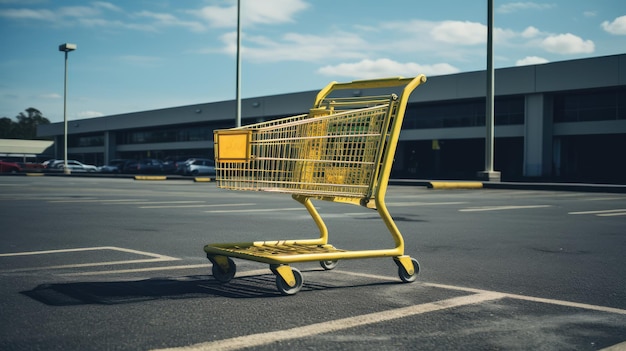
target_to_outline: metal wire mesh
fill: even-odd
[[[319,112],[291,117],[237,128],[239,130],[252,131],[250,143],[250,160],[246,162],[221,162],[218,157],[216,163],[217,183],[220,188],[239,190],[271,191],[307,195],[357,197],[369,196],[372,192],[386,139],[394,104],[388,98],[386,102],[380,105],[337,112],[331,107],[325,115],[319,116]]]

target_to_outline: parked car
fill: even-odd
[[[185,164],[185,170],[184,174],[189,175],[197,176],[198,175],[216,175],[215,165],[214,161],[209,159],[190,159]]]
[[[164,171],[163,163],[157,159],[143,159],[127,162],[124,166],[123,173],[139,174],[154,174],[163,173]]]
[[[93,165],[84,164],[78,161],[74,160],[67,160],[67,165],[69,169],[73,172],[97,172],[98,168]],[[64,160],[56,160],[52,165],[52,167],[58,169],[62,170],[65,168],[65,164]]]
[[[18,164],[22,169],[23,170],[29,172],[40,172],[45,168],[41,163],[27,162],[18,162]]]
[[[184,173],[185,162],[186,162],[192,158],[190,157],[170,157],[165,159],[163,163],[164,163],[165,170],[169,173],[181,174],[185,174]]]
[[[42,161],[42,166],[45,168],[52,168],[52,164],[56,161],[59,161],[55,159],[50,159],[43,162]]]
[[[99,172],[104,173],[112,173],[117,174],[122,173],[125,164],[129,162],[131,162],[131,160],[123,159],[115,159],[110,161],[107,165],[104,165],[98,168]]]
[[[47,163],[47,165],[44,161],[45,167],[46,169],[55,170],[57,170],[63,167],[64,161],[65,160],[52,159],[54,160],[50,160],[46,161]]]
[[[0,173],[15,173],[23,171],[19,164],[12,162],[0,160]]]

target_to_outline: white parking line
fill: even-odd
[[[212,267],[210,263],[204,263],[206,264],[188,265],[169,266],[161,267],[138,268],[136,269],[112,270],[103,271],[85,272],[71,273],[59,274],[62,276],[83,276],[102,275],[123,274],[145,272],[157,271],[170,270],[187,269],[208,268]]]
[[[468,295],[416,305],[360,315],[277,331],[247,335],[228,339],[218,340],[180,347],[168,348],[159,350],[183,351],[228,350],[237,350],[271,344],[275,342],[297,339],[368,325],[384,322],[427,313],[507,298],[596,311],[617,314],[626,316],[626,310],[622,309],[567,301],[499,292],[442,284],[422,282],[421,285],[435,288],[468,292]],[[77,268],[106,265],[169,261],[179,260],[178,258],[136,250],[110,246],[6,253],[0,254],[0,257],[11,257],[105,250],[111,250],[153,257],[148,259],[80,264],[19,269],[1,272],[14,272],[18,271],[63,268]],[[195,265],[185,265],[104,271],[98,272],[84,272],[61,274],[65,276],[80,276],[110,274],[119,274],[165,270],[208,268],[211,264],[197,264]],[[397,281],[396,277],[383,276],[371,274],[338,270],[334,270],[336,273],[388,281]],[[238,273],[237,278],[269,273],[269,269],[257,269]],[[622,350],[626,347],[626,343],[620,343],[603,350],[612,351]]]
[[[400,206],[404,207],[425,206],[429,206],[450,205],[454,205],[465,204],[468,202],[388,202],[385,204],[389,207],[400,207]]]
[[[124,202],[124,204],[134,205],[155,204],[180,204],[201,203],[206,203],[206,201],[201,200],[195,201],[197,200],[193,200],[171,201],[151,201],[141,200],[143,201],[136,200],[138,201],[134,201]],[[113,204],[108,202],[104,204]]]
[[[75,199],[53,200],[48,200],[49,203],[123,203],[135,201],[139,201],[139,199],[106,199],[88,198],[84,198],[82,199]]]
[[[504,296],[502,293],[482,293],[452,298],[429,303],[394,309],[324,322],[272,332],[254,334],[228,339],[214,341],[176,348],[161,349],[161,351],[170,350],[200,351],[209,350],[236,350],[266,345],[279,341],[298,339],[312,336],[327,333],[393,320],[426,313],[443,310],[500,299]]]
[[[509,298],[558,305],[592,310],[626,315],[626,310],[622,309],[572,302],[560,300],[550,299],[528,296],[497,292]],[[450,285],[423,282],[423,285],[442,289],[463,291],[477,294],[491,292],[491,291],[473,288],[469,288]],[[356,276],[366,277],[374,279],[393,281],[397,281],[397,278],[393,277],[376,275],[365,273],[353,272],[338,270],[333,270],[333,272]]]
[[[0,254],[0,257],[9,257],[35,255],[53,254],[75,252],[93,251],[108,250],[119,251],[138,255],[152,257],[148,259],[143,259],[116,261],[97,262],[77,264],[60,265],[37,267],[20,268],[5,270],[0,270],[0,272],[7,273],[56,269],[79,268],[112,265],[162,262],[179,260],[181,259],[168,256],[141,251],[129,249],[110,246],[104,247],[96,247],[82,248],[66,249],[24,252],[8,253]]]
[[[174,270],[197,269],[210,269],[213,264],[207,263],[203,264],[170,266],[142,268],[135,269],[113,270],[102,271],[86,272],[71,273],[59,274],[62,276],[81,276],[104,275],[138,273],[155,271]],[[267,269],[260,269],[241,272],[237,272],[237,278],[253,276],[272,273],[268,267]]]
[[[626,199],[623,197],[614,196],[610,197],[606,197],[590,198],[585,198],[584,201],[607,201],[618,200],[622,200]]]
[[[581,215],[594,214],[600,216],[608,216],[613,214],[611,213],[617,213],[617,215],[622,215],[626,213],[626,209],[612,209],[610,210],[604,210],[588,211],[570,212],[567,214],[574,215]]]
[[[543,208],[551,207],[551,205],[528,205],[524,206],[498,206],[478,207],[474,207],[462,209],[458,210],[461,212],[470,212],[489,211],[512,210],[520,209]]]
[[[448,290],[455,290],[470,293],[468,295],[416,305],[323,322],[285,330],[247,335],[228,339],[218,340],[179,347],[160,349],[152,351],[182,351],[229,350],[236,350],[267,345],[276,342],[302,338],[373,324],[399,319],[411,316],[507,298],[511,299],[583,309],[622,315],[626,315],[626,310],[622,309],[539,297],[528,296],[442,284],[424,282],[419,284],[430,287]],[[96,272],[87,272],[64,274],[64,276],[96,275],[105,274],[119,274],[163,270],[186,269],[208,268],[211,264],[199,264],[197,265],[185,265]],[[396,277],[383,276],[371,274],[338,270],[333,270],[336,273],[388,281],[397,281]],[[268,269],[259,269],[236,273],[238,278],[270,273]],[[608,348],[603,351],[614,351],[621,350],[626,343],[621,343]]]
[[[109,246],[103,246],[101,247],[75,248],[69,249],[46,250],[44,251],[30,251],[24,252],[6,253],[0,254],[0,257],[22,256],[29,255],[33,255],[50,254],[57,253],[80,252],[84,251],[107,250],[112,250],[126,252],[141,255],[149,256],[157,258],[164,257],[168,257],[162,255],[135,250],[117,247]]]
[[[529,301],[548,304],[591,310],[611,313],[623,315],[626,315],[626,310],[622,309],[574,302],[552,299],[505,293],[501,293],[504,297],[513,299]],[[424,285],[439,288],[451,290],[458,290],[479,293],[490,292],[486,290],[465,288],[455,286],[431,283],[424,283]]]
[[[462,291],[478,295],[483,294],[497,294],[503,297],[514,299],[576,308],[626,315],[626,310],[617,308],[580,303],[561,300],[551,299],[492,291],[474,288],[470,288],[444,284],[421,282],[422,285],[441,289]],[[212,265],[211,264],[184,265],[120,270],[116,270],[93,272],[83,272],[62,274],[66,276],[97,275],[116,274],[168,270],[207,268]],[[335,273],[386,281],[398,281],[397,277],[377,275],[368,273],[357,272],[338,270],[332,270]],[[257,270],[244,271],[236,273],[238,278],[270,273],[270,269],[259,269]],[[129,251],[134,252],[134,249]]]
[[[254,203],[239,203],[235,204],[220,204],[186,205],[178,205],[164,206],[166,205],[158,206],[140,206],[139,208],[145,209],[168,208],[201,208],[206,207],[204,208],[211,207],[233,207],[248,206],[252,206],[257,205]]]
[[[306,210],[306,208],[302,207],[299,207],[295,208],[276,208],[256,209],[234,210],[214,210],[206,211],[204,212],[211,213],[243,213],[264,212],[271,212],[292,211],[297,211]]]
[[[605,217],[616,216],[626,216],[626,211],[624,212],[610,213],[598,214],[597,216]]]

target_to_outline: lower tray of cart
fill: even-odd
[[[350,251],[335,248],[332,244],[304,244],[296,242],[278,241],[273,242],[260,242],[236,244],[214,244],[205,246],[205,252],[209,255],[216,256],[220,255],[245,259],[272,264],[314,261],[337,258],[345,258],[341,256]]]

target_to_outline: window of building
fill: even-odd
[[[104,134],[94,134],[90,135],[68,135],[68,147],[81,147],[104,146]]]
[[[189,126],[163,126],[156,128],[137,130],[125,131],[118,133],[117,140],[120,145],[127,144],[164,143],[176,142],[199,141],[212,140],[213,136],[213,131],[216,126],[212,125],[191,125]]]
[[[595,121],[626,119],[626,87],[620,89],[616,89],[596,91],[574,92],[559,94],[554,97],[554,122],[572,122]]]
[[[446,128],[485,126],[486,104],[484,99],[477,99],[460,102],[441,102],[434,104],[413,104],[408,106],[405,121],[405,128],[410,129]],[[495,125],[503,125],[524,124],[524,96],[517,96],[515,97],[500,97],[495,99],[494,105]]]

